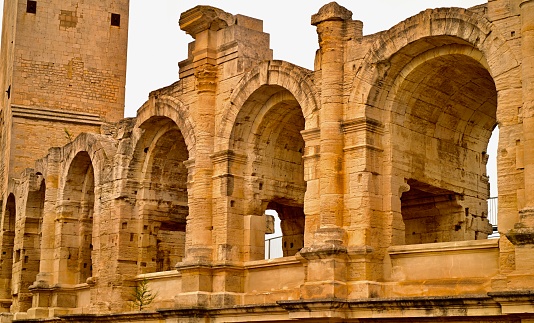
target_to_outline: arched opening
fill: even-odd
[[[459,50],[443,50],[448,44],[430,54],[424,53],[420,56],[421,63],[404,72],[405,77],[399,82],[392,100],[394,105],[392,119],[393,172],[402,176],[410,189],[401,195],[401,211],[404,228],[405,243],[409,244],[484,239],[493,231],[488,221],[487,200],[489,196],[488,178],[486,174],[487,150],[489,139],[496,123],[497,92],[491,75],[481,63]],[[430,39],[429,43],[439,41]]]
[[[175,123],[171,119],[160,117],[153,117],[142,125],[144,132],[138,144],[138,150],[143,152],[139,157],[142,168],[139,174],[140,181],[137,190],[137,200],[139,244],[138,272],[143,273],[157,272],[172,270],[177,263],[181,261],[185,255],[186,231],[186,219],[189,213],[187,183],[188,171],[184,163],[190,158],[184,138]]]
[[[287,90],[278,86],[262,86],[253,93],[245,103],[238,116],[232,134],[232,144],[234,149],[245,152],[248,157],[244,176],[245,180],[245,195],[251,205],[259,205],[253,212],[260,216],[267,210],[275,210],[280,219],[283,250],[283,256],[292,256],[304,246],[304,214],[303,207],[306,188],[303,163],[304,142],[301,132],[304,128],[305,122],[300,105],[292,94]],[[264,259],[266,255],[252,254],[252,259]],[[257,250],[264,250],[264,245],[251,247]],[[258,243],[265,244],[264,240]]]
[[[275,210],[271,209],[267,209],[265,212],[267,222],[265,236],[265,259],[271,259],[283,257],[282,244],[282,232],[280,222],[280,218]]]
[[[93,248],[93,221],[94,201],[95,197],[94,192],[94,169],[90,158],[87,152],[83,151],[78,153],[72,161],[69,168],[63,192],[63,198],[60,209],[61,225],[61,249],[66,254],[66,258],[61,267],[60,282],[68,284],[76,284],[85,283],[88,277],[92,277],[92,270],[93,265],[91,256]]]
[[[2,224],[2,240],[0,260],[0,299],[11,299],[12,291],[12,274],[14,258],[14,242],[15,234],[16,206],[15,197],[12,193],[7,197],[6,206],[4,210]]]
[[[274,236],[280,237],[278,241],[273,241],[275,249],[269,249],[269,255],[266,254],[266,259],[281,257],[292,256],[302,249],[304,245],[304,233],[305,219],[303,209],[300,205],[293,206],[273,201],[271,201],[266,208],[274,214]],[[266,242],[268,238],[266,234]]]
[[[37,274],[39,273],[40,259],[40,251],[41,228],[46,186],[45,182],[41,176],[37,176],[36,181],[40,182],[38,190],[30,190],[27,198],[24,219],[23,217],[24,234],[16,237],[16,244],[20,249],[15,250],[15,259],[13,267],[13,294],[16,295],[14,302],[14,310],[20,312],[24,312],[32,306],[32,294],[28,288],[36,279]]]

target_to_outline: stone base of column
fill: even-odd
[[[175,308],[208,308],[210,305],[211,292],[196,292],[184,292],[179,294],[174,297],[175,303]]]
[[[182,292],[175,296],[175,305],[179,308],[192,308],[223,307],[239,305],[243,303],[243,268],[237,266],[227,265],[202,265],[186,263],[180,263],[175,267],[182,273]]]
[[[526,208],[519,211],[520,222],[516,223],[513,229],[510,230],[505,234],[508,239],[515,247],[515,270],[507,275],[508,282],[507,289],[524,290],[534,289],[534,277],[532,274],[532,268],[534,268],[534,209],[530,208]]]
[[[190,264],[194,263],[199,264],[208,264],[211,262],[213,250],[211,247],[201,246],[196,246],[188,249],[184,262]]]
[[[330,245],[324,244],[320,246],[314,246],[301,249],[299,258],[306,268],[307,276],[306,274],[307,281],[300,287],[301,298],[306,300],[313,299],[345,299],[347,296],[347,286],[346,282],[348,257],[346,248],[340,244],[336,243],[330,243]]]
[[[339,246],[343,246],[345,241],[347,237],[346,231],[342,228],[335,226],[330,227],[322,227],[317,230],[314,235],[314,241],[311,246],[304,249],[311,250],[316,250],[323,249],[325,250],[335,248]]]
[[[221,292],[196,292],[187,292],[178,294],[174,298],[175,304],[175,308],[181,309],[196,308],[218,308],[229,307],[238,305],[242,305],[243,301],[243,293]]]

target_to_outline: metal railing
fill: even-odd
[[[278,258],[283,256],[282,251],[282,236],[277,236],[265,240],[265,259],[271,259]],[[488,221],[492,224],[494,233],[490,236],[498,235],[497,231],[498,217],[498,197],[491,197],[487,199],[488,207]]]
[[[498,198],[496,197],[491,197],[487,200],[488,208],[488,220],[492,226],[493,230],[492,234],[487,237],[490,239],[499,238],[498,227],[497,229],[498,219]]]
[[[266,239],[265,242],[265,259],[271,259],[278,258],[283,256],[282,251],[282,236],[277,236],[279,237],[274,237]]]
[[[488,206],[488,219],[491,224],[495,227],[497,227],[498,216],[498,198],[496,197],[491,197],[487,200]]]

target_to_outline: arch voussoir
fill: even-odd
[[[393,56],[401,51],[405,51],[415,56],[431,48],[425,42],[436,42],[433,46],[439,46],[441,41],[445,46],[446,40],[437,40],[436,37],[449,36],[452,44],[455,38],[459,44],[468,44],[473,47],[472,58],[480,62],[483,66],[487,67],[490,74],[494,79],[498,90],[509,87],[509,82],[499,80],[506,80],[510,78],[500,76],[508,73],[512,73],[519,65],[514,52],[500,34],[495,26],[484,17],[475,12],[461,8],[441,8],[437,9],[428,9],[398,24],[387,31],[383,32],[371,47],[355,77],[353,91],[349,100],[351,106],[362,104],[373,106],[382,101],[377,97],[384,94],[388,87],[384,80],[385,71],[389,72],[389,61]],[[415,42],[419,44],[419,48],[408,49]],[[355,97],[354,93],[367,93],[362,97]],[[394,76],[389,75],[389,80]]]
[[[262,86],[278,86],[287,90],[293,95],[301,107],[303,115],[306,121],[315,120],[312,116],[318,110],[319,94],[320,93],[313,81],[311,71],[283,61],[265,61],[244,75],[235,88],[230,98],[223,108],[222,116],[218,134],[219,140],[218,146],[215,150],[227,150],[231,145],[230,141],[232,131],[238,115],[242,107],[252,94]],[[313,125],[307,124],[307,129]]]
[[[135,128],[139,128],[148,120],[153,117],[166,117],[172,120],[177,126],[183,136],[191,158],[194,158],[195,154],[195,146],[196,140],[194,123],[184,103],[177,98],[167,95],[161,95],[157,96],[153,96],[138,110]]]

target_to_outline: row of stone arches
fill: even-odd
[[[40,173],[31,177],[28,193],[24,200],[17,200],[14,193],[9,193],[5,208],[2,215],[1,249],[0,276],[0,295],[2,307],[9,307],[12,301],[4,303],[6,299],[13,299],[14,307],[23,311],[31,307],[32,301],[32,295],[28,288],[34,282],[40,268],[42,229],[42,220],[44,207],[46,184]],[[24,213],[24,217],[17,216],[20,213]],[[20,201],[22,205],[18,205]]]
[[[506,70],[492,60],[507,50],[503,44],[494,54],[484,41],[492,26],[483,25],[461,29],[454,35],[448,31],[457,28],[451,25],[437,35],[428,33],[423,25],[411,35],[419,35],[417,39],[408,39],[398,46],[387,43],[388,35],[400,32],[398,26],[383,35],[354,76],[355,92],[368,94],[349,98],[345,115],[339,116],[341,125],[353,122],[357,131],[365,128],[364,138],[349,138],[352,134],[348,130],[343,168],[346,198],[369,198],[369,206],[362,203],[347,204],[347,218],[355,214],[353,219],[342,221],[347,227],[360,225],[361,209],[369,207],[374,217],[367,226],[390,228],[386,235],[389,245],[437,242],[484,238],[487,233],[483,202],[487,197],[484,154],[490,134],[497,122],[498,95],[504,86],[495,79],[506,73],[514,73],[518,66]],[[190,189],[194,184],[190,177],[196,157],[202,153],[195,149],[195,132],[199,126],[193,121],[185,104],[170,96],[153,97],[139,112],[131,133],[130,143],[122,145],[110,139],[94,139],[85,146],[76,144],[85,140],[78,138],[68,151],[56,209],[53,249],[56,254],[56,283],[70,285],[84,284],[93,276],[104,251],[118,245],[121,263],[136,274],[172,270],[177,263],[187,259],[191,231],[203,229],[190,226]],[[274,61],[262,63],[244,76],[224,106],[216,125],[215,152],[211,158],[224,155],[226,164],[212,176],[223,184],[213,188],[217,200],[214,215],[225,219],[224,229],[232,232],[232,239],[238,247],[237,260],[259,260],[264,258],[265,209],[277,210],[282,222],[284,256],[295,255],[304,245],[312,243],[313,233],[321,225],[314,199],[321,188],[307,186],[321,171],[314,162],[320,155],[319,90],[310,72],[287,63]],[[14,237],[15,197],[9,194],[3,218],[3,239]],[[46,186],[41,186],[29,200],[30,213],[42,213]],[[8,262],[24,258],[3,241],[3,253],[15,255],[1,258]],[[104,171],[104,164],[126,165],[127,174],[115,175],[120,171]],[[105,220],[118,227],[118,238],[100,227]],[[6,284],[12,275],[7,266],[2,266],[2,276]],[[111,202],[102,200],[102,190],[113,192]],[[365,188],[365,196],[353,191],[352,186]],[[442,13],[438,10],[422,14],[439,17]],[[460,21],[474,21],[463,17],[459,12]]]

